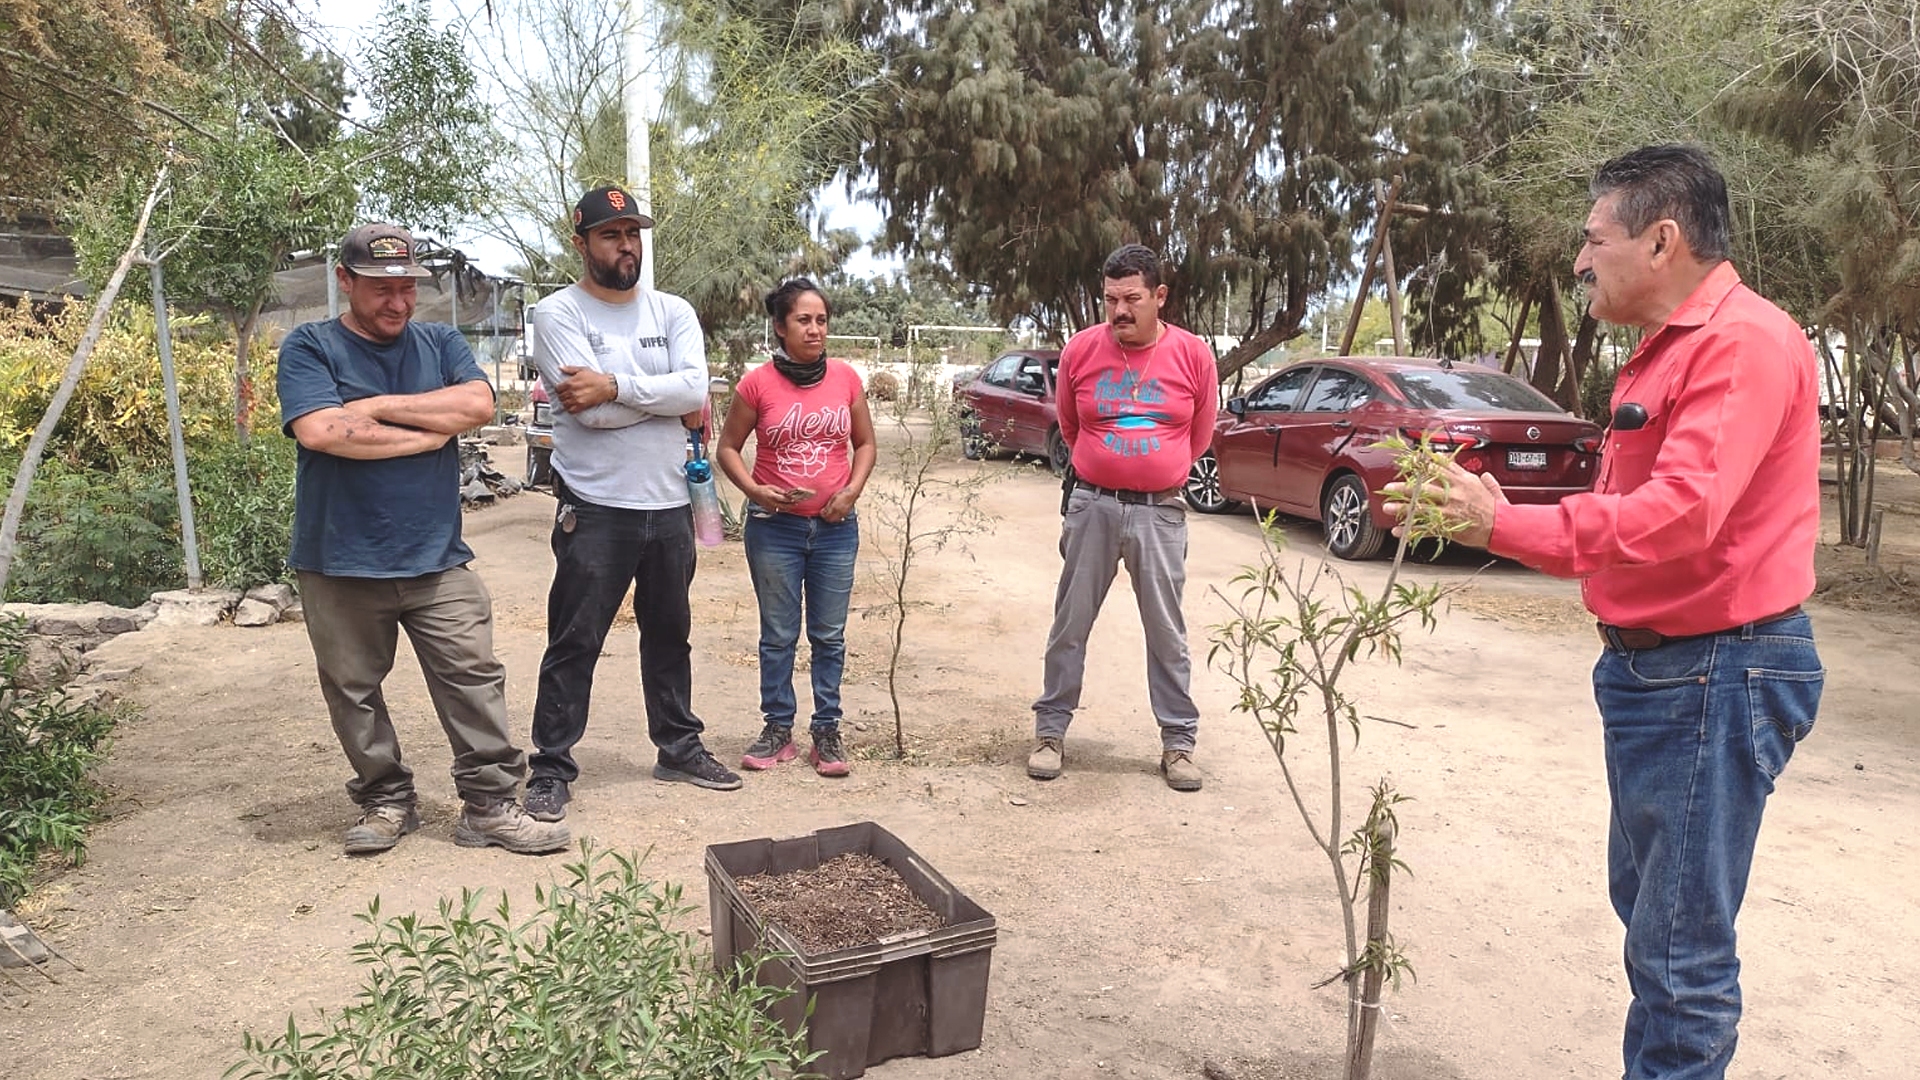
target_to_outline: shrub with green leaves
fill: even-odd
[[[49,458],[38,472],[21,523],[18,543],[21,556],[13,565],[6,600],[32,602],[102,601],[130,608],[145,603],[155,590],[184,586],[184,559],[179,542],[177,500],[169,474],[157,469],[96,470],[75,468]]]
[[[436,919],[407,915],[382,919],[377,898],[361,919],[375,928],[372,938],[354,947],[355,960],[369,970],[356,1002],[304,1029],[294,1020],[271,1038],[244,1036],[245,1059],[227,1070],[227,1078],[466,1080],[479,1077],[759,1080],[770,1075],[795,1075],[811,1059],[801,1035],[790,1035],[768,1016],[767,1007],[790,991],[756,986],[749,957],[724,977],[692,935],[674,928],[693,909],[682,902],[679,887],[642,878],[638,859],[583,846],[581,861],[565,866],[567,883],[535,890],[536,914],[517,922],[504,895],[487,911],[483,891],[463,890],[460,901],[442,900]]]
[[[109,471],[166,461],[170,448],[163,385],[151,310],[134,303],[116,307],[59,422],[47,453],[75,467]],[[46,317],[24,305],[0,305],[0,448],[18,456],[43,418],[86,326],[89,305],[70,305],[61,313]],[[190,440],[231,427],[231,346],[212,334],[206,316],[178,316],[174,321],[174,362],[185,437]]]
[[[260,432],[244,444],[227,433],[189,448],[189,471],[203,578],[208,584],[240,589],[266,583],[292,580],[285,560],[291,547],[297,443],[274,432]]]
[[[59,858],[77,865],[84,859],[86,834],[103,794],[89,772],[105,751],[104,743],[113,726],[113,717],[105,711],[72,703],[61,694],[33,694],[22,689],[19,682],[25,665],[27,633],[24,620],[15,617],[0,619],[0,908],[10,907],[25,894],[32,875],[46,858]]]

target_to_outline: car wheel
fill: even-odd
[[[962,413],[959,420],[960,437],[962,454],[968,460],[983,460],[989,455],[989,443],[984,433],[983,426],[978,414],[969,410]]]
[[[1208,451],[1192,465],[1187,484],[1183,487],[1183,495],[1190,508],[1203,513],[1225,513],[1235,508],[1238,504],[1222,496],[1217,460],[1212,452]]]
[[[1056,475],[1063,475],[1070,464],[1070,451],[1059,429],[1055,426],[1049,429],[1046,440],[1048,461],[1051,471]]]
[[[551,470],[550,463],[550,450],[540,447],[528,446],[526,455],[525,478],[524,487],[531,488],[549,483]]]
[[[1379,553],[1387,533],[1375,524],[1372,517],[1367,489],[1359,476],[1349,473],[1341,475],[1328,489],[1322,504],[1322,518],[1328,551],[1341,559],[1358,561],[1372,558]]]

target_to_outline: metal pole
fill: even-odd
[[[169,317],[164,291],[162,262],[149,258],[149,264],[152,289],[157,350],[160,358],[177,497],[182,531],[188,589],[198,591],[203,584],[184,445],[182,421],[177,381],[173,361]]]
[[[327,306],[329,320],[339,318],[339,296],[337,275],[335,271],[336,265],[334,250],[329,246],[326,253],[326,272]]]
[[[653,59],[654,46],[646,0],[626,0],[627,17],[623,45],[623,103],[626,131],[626,168],[628,181],[642,213],[651,217],[651,194],[649,124],[653,111],[651,76],[647,70]],[[651,290],[654,286],[655,253],[651,230],[643,230],[640,287]]]

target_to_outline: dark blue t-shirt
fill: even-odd
[[[404,578],[439,572],[467,563],[474,557],[462,538],[457,438],[434,451],[384,460],[354,460],[299,447],[291,565],[296,569],[343,577]],[[485,378],[464,338],[448,324],[412,323],[394,343],[376,344],[342,327],[338,319],[301,324],[281,345],[277,381],[284,431],[291,438],[293,421],[311,412],[376,395],[423,393]]]

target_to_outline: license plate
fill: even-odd
[[[1525,470],[1545,469],[1548,464],[1548,456],[1545,451],[1509,450],[1507,454],[1507,464],[1510,469]]]

